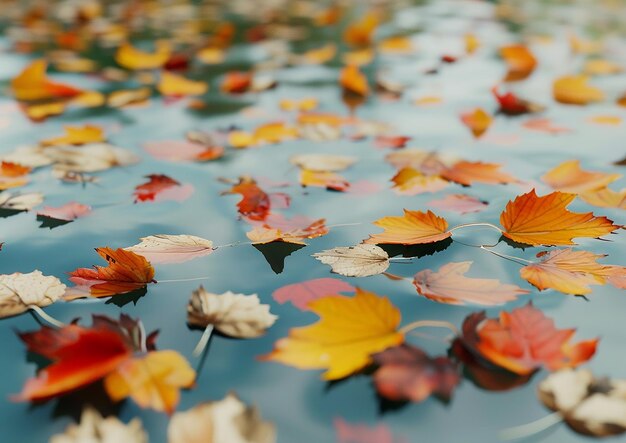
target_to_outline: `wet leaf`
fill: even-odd
[[[59,207],[44,206],[41,210],[37,211],[37,215],[40,217],[45,217],[69,222],[81,217],[83,217],[91,213],[92,210],[90,206],[75,202],[70,202]]]
[[[406,210],[405,208],[403,216],[388,216],[373,222],[373,224],[384,229],[384,232],[379,234],[373,234],[364,242],[372,244],[402,244],[409,245],[438,242],[451,236],[451,233],[447,230],[448,224],[445,219],[436,215],[430,211],[425,212]]]
[[[578,237],[585,237],[596,238],[619,229],[613,222],[605,217],[597,217],[590,213],[578,213],[570,212],[565,208],[575,199],[575,194],[569,194],[558,192],[554,192],[545,196],[537,196],[534,189],[527,193],[519,196],[514,200],[509,202],[500,217],[500,223],[504,228],[503,235],[514,241],[535,246],[544,245],[573,245],[572,239]]]
[[[214,250],[212,241],[199,237],[191,235],[175,235],[159,234],[141,238],[141,243],[123,249],[144,257],[150,262],[155,264],[160,263],[180,263],[211,254]]]
[[[580,169],[580,160],[569,160],[561,164],[549,171],[540,178],[555,190],[563,192],[578,194],[599,189],[604,188],[610,183],[620,178],[622,174],[612,174],[608,173],[587,171]]]
[[[194,191],[193,185],[187,184],[183,184],[163,174],[153,174],[146,176],[150,181],[136,186],[134,191],[135,203],[140,202],[155,202],[167,200],[183,201],[189,198]]]
[[[313,254],[313,256],[322,263],[330,265],[333,272],[341,275],[355,277],[362,277],[379,274],[387,270],[389,266],[389,256],[383,249],[375,245],[361,244],[351,247],[338,247]]]
[[[495,279],[469,278],[464,275],[469,269],[473,262],[452,262],[444,265],[436,272],[429,270],[424,270],[415,274],[413,281],[418,293],[434,301],[451,304],[463,304],[472,303],[482,305],[497,305],[516,300],[518,295],[530,292],[514,285],[501,283]]]
[[[337,295],[328,296],[311,302],[309,306],[312,312],[320,316],[320,321],[309,326],[291,329],[289,336],[276,342],[274,350],[269,354],[262,356],[263,360],[275,361],[302,369],[325,369],[324,380],[337,380],[348,376],[361,369],[371,362],[371,355],[393,346],[401,344],[404,340],[403,335],[396,331],[401,319],[400,311],[386,298],[357,288],[356,296],[352,297]]]
[[[212,325],[220,332],[226,335],[238,338],[254,338],[263,335],[268,328],[272,326],[278,317],[270,313],[268,304],[261,304],[257,295],[236,294],[230,291],[220,294],[209,293],[201,285],[192,295],[187,307],[188,321],[190,325],[203,328]]]

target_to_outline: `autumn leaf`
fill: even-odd
[[[127,443],[148,443],[148,433],[144,430],[140,418],[135,418],[126,424],[122,422],[114,416],[110,416],[105,418],[95,409],[90,406],[83,408],[79,424],[70,424],[62,434],[57,434],[51,437],[48,443],[83,443],[87,441],[94,443],[106,443],[118,440]]]
[[[46,76],[47,62],[41,59],[34,61],[29,65],[16,77],[11,82],[11,87],[16,99],[26,101],[35,101],[44,99],[65,98],[70,98],[79,95],[82,91],[72,86],[60,83],[54,82]]]
[[[61,136],[45,139],[40,142],[40,146],[52,146],[75,145],[81,145],[91,143],[97,143],[106,141],[106,137],[102,128],[98,126],[88,124],[83,126],[64,126],[65,134]]]
[[[232,72],[227,72],[222,82],[220,87],[222,92],[227,93],[235,93],[235,94],[247,92],[247,90],[251,87],[253,79],[253,74],[249,72],[231,71]]]
[[[510,312],[502,311],[498,319],[487,319],[484,312],[472,314],[465,319],[462,340],[466,346],[491,363],[519,375],[529,374],[544,366],[552,371],[568,367],[575,367],[587,361],[594,355],[598,339],[570,343],[576,329],[556,329],[552,320],[530,304]]]
[[[209,293],[201,286],[193,292],[187,307],[188,323],[193,326],[204,328],[210,325],[223,334],[238,338],[254,338],[263,335],[268,328],[272,326],[278,317],[270,313],[268,304],[261,304],[257,294],[248,295],[238,294],[228,291],[222,294]]]
[[[501,165],[496,163],[472,162],[463,160],[455,163],[451,166],[442,169],[440,173],[441,177],[447,180],[452,181],[465,186],[469,186],[475,183],[496,184],[505,184],[515,182],[518,180],[510,175],[500,171]]]
[[[171,52],[170,44],[165,41],[157,41],[155,48],[155,52],[150,53],[138,49],[127,42],[122,44],[117,50],[115,54],[115,61],[121,66],[127,69],[134,70],[146,70],[160,68],[166,63],[170,56]]]
[[[37,270],[29,273],[21,273],[17,272],[9,275],[0,275],[0,318],[7,317],[20,314],[28,310],[30,306],[46,307],[63,297],[66,287],[59,279],[53,276],[46,276]]]
[[[145,202],[150,201],[155,202],[167,200],[182,201],[188,199],[194,191],[193,186],[189,184],[183,184],[174,179],[162,174],[153,174],[146,176],[150,181],[136,186],[133,194],[135,197],[135,203],[140,202]]]
[[[464,304],[471,303],[483,305],[497,305],[516,300],[518,295],[530,292],[514,285],[502,284],[499,280],[493,279],[469,278],[464,275],[469,269],[473,262],[452,262],[444,265],[436,272],[429,270],[424,270],[415,274],[413,281],[418,293],[434,301],[451,304]]]
[[[278,241],[296,244],[306,244],[303,240],[315,238],[325,235],[329,232],[325,224],[325,219],[312,220],[305,217],[294,217],[294,220],[282,220],[276,224],[272,223],[273,220],[268,220],[261,226],[256,226],[253,230],[246,233],[247,237],[255,244],[264,244]]]
[[[453,211],[462,214],[478,212],[485,210],[489,204],[472,196],[464,194],[448,194],[442,199],[430,201],[428,204],[439,209]]]
[[[143,288],[149,283],[154,283],[154,270],[150,263],[143,257],[132,252],[120,248],[116,250],[106,247],[96,249],[97,253],[108,262],[108,267],[96,266],[92,269],[88,268],[80,268],[69,273],[71,282],[78,286],[73,290],[79,293],[84,290],[93,297],[106,297],[131,292]]]
[[[523,114],[540,112],[546,109],[542,106],[537,104],[520,98],[515,94],[511,92],[500,94],[497,87],[492,88],[492,92],[499,104],[501,113],[514,116]]]
[[[36,192],[20,194],[18,193],[12,193],[8,191],[0,192],[0,209],[3,209],[13,211],[28,211],[43,202],[44,198],[43,194]]]
[[[558,78],[553,82],[553,95],[555,100],[561,103],[579,105],[583,105],[604,100],[604,93],[600,89],[588,84],[588,77],[583,75],[572,75]]]
[[[346,28],[343,34],[343,41],[347,44],[353,46],[366,46],[370,44],[372,39],[373,34],[378,26],[380,21],[379,14],[374,11],[368,11],[361,16],[359,20],[350,23]]]
[[[156,158],[171,161],[209,161],[218,159],[223,156],[225,151],[222,146],[208,146],[194,142],[179,140],[172,140],[170,141],[162,141],[148,142],[143,145],[144,149]]]
[[[619,191],[614,191],[608,188],[603,188],[595,190],[583,192],[579,196],[582,200],[591,205],[599,207],[612,208],[626,209],[626,188]]]
[[[597,217],[590,213],[578,213],[570,212],[565,208],[576,198],[575,194],[567,194],[556,191],[545,196],[537,196],[534,189],[508,202],[500,217],[500,223],[504,228],[503,235],[513,241],[534,246],[545,245],[573,245],[572,239],[578,237],[585,237],[596,238],[619,229],[612,221],[605,217]]]
[[[208,85],[204,82],[191,80],[168,71],[163,71],[161,74],[160,80],[157,86],[158,91],[164,96],[171,96],[175,97],[188,96],[196,96],[205,94],[208,90]]]
[[[540,178],[546,183],[555,190],[563,192],[578,194],[603,188],[612,182],[620,178],[622,174],[614,174],[599,172],[586,171],[581,169],[579,160],[570,160],[562,163],[545,174]]]
[[[37,212],[37,217],[43,217],[70,222],[78,218],[83,217],[91,213],[92,210],[90,206],[75,202],[68,202],[68,203],[59,207],[54,207],[46,206]]]
[[[384,229],[383,233],[370,235],[370,237],[363,242],[373,244],[403,244],[408,245],[430,243],[441,241],[451,236],[451,234],[448,230],[448,224],[445,219],[436,215],[430,211],[425,212],[405,210],[403,216],[388,216],[373,222],[373,224]]]
[[[540,290],[553,289],[563,293],[583,295],[591,292],[590,284],[604,285],[608,278],[614,271],[614,267],[597,263],[598,259],[605,257],[605,255],[592,253],[587,251],[577,251],[570,248],[558,250],[546,251],[538,253],[539,262],[529,264],[520,270],[520,276]],[[622,269],[622,275],[626,272]]]
[[[72,146],[68,145],[60,146],[52,146],[41,148],[41,152],[53,162],[55,170],[77,172],[93,172],[106,170],[114,167],[125,166],[137,163],[140,159],[133,153],[127,150],[105,143],[93,143],[80,146]]]
[[[403,335],[396,330],[401,320],[400,311],[386,298],[357,288],[356,296],[352,297],[337,295],[325,297],[311,302],[309,306],[312,312],[320,316],[320,320],[316,323],[308,326],[291,329],[289,336],[276,342],[273,352],[262,357],[263,360],[275,361],[302,369],[325,369],[324,380],[337,380],[348,376],[361,369],[371,362],[371,355],[393,346],[401,344],[404,340]]]
[[[142,106],[147,104],[152,93],[151,88],[145,88],[131,89],[120,89],[110,93],[107,98],[107,105],[113,108],[125,108],[133,106]]]
[[[487,112],[480,108],[476,108],[476,109],[470,112],[466,112],[462,113],[460,117],[462,122],[471,130],[474,137],[478,138],[485,133],[492,123],[493,119]]]
[[[12,188],[20,187],[26,185],[29,181],[28,175],[31,171],[30,167],[20,165],[16,163],[5,161],[0,161],[0,191]]]
[[[309,303],[320,298],[330,295],[346,292],[351,293],[356,290],[353,286],[341,280],[334,278],[317,278],[284,286],[274,291],[272,296],[276,302],[283,304],[289,301],[297,308],[301,310],[308,310]]]
[[[346,169],[357,161],[355,157],[327,154],[302,154],[293,156],[288,161],[302,169],[318,172],[337,172]]]
[[[409,443],[404,439],[396,439],[389,427],[383,423],[380,423],[375,426],[370,426],[366,424],[351,424],[340,418],[336,418],[333,422],[336,432],[336,443]]]
[[[160,234],[141,238],[141,243],[123,249],[144,257],[150,262],[155,264],[160,263],[180,263],[211,254],[214,250],[212,241],[199,237],[191,235],[174,235]]]
[[[428,175],[410,167],[403,167],[391,180],[394,184],[393,189],[397,194],[404,195],[415,195],[428,192],[429,193],[436,192],[445,188],[450,184],[438,175]]]
[[[338,192],[343,192],[349,190],[350,183],[344,179],[344,177],[334,172],[324,172],[302,169],[300,173],[300,185],[305,186],[321,187]]]
[[[420,402],[425,400],[433,394],[447,400],[451,397],[453,391],[460,380],[457,364],[447,357],[443,356],[432,358],[419,348],[406,344],[391,348],[373,356],[374,363],[379,366],[373,377],[374,385],[379,395],[393,401],[405,401]]]
[[[530,130],[549,133],[550,134],[558,134],[569,133],[573,131],[567,127],[563,126],[559,126],[553,123],[550,119],[546,118],[536,118],[534,119],[528,120],[522,124],[523,127]]]
[[[368,95],[370,91],[366,76],[360,71],[356,65],[348,65],[342,69],[339,80],[339,84],[345,91],[364,97]]]
[[[333,272],[341,275],[355,277],[362,277],[379,274],[385,271],[389,266],[389,256],[383,249],[375,245],[365,244],[360,244],[352,247],[338,247],[313,254],[313,256],[322,263],[330,265]]]
[[[514,44],[501,47],[500,50],[500,55],[505,61],[508,67],[508,72],[505,78],[505,81],[516,81],[525,79],[533,72],[537,64],[537,60],[531,51],[526,46],[519,44]]]
[[[182,412],[178,412],[173,415],[169,423],[167,433],[169,443],[276,443],[276,428],[271,422],[265,421],[261,418],[260,413],[254,406],[249,406],[243,403],[234,393],[230,393],[221,400],[202,403]]]

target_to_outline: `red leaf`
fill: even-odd
[[[163,174],[152,174],[147,176],[148,182],[137,186],[134,193],[135,199],[135,203],[140,202],[151,201],[155,202],[159,201],[170,200],[180,201],[185,200],[193,193],[193,187],[188,184],[184,185],[173,179]]]

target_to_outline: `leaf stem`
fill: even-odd
[[[43,319],[47,322],[54,326],[58,328],[62,328],[68,325],[54,318],[45,312],[39,306],[35,305],[28,305],[27,308],[35,312],[36,313]]]
[[[480,249],[481,249],[499,257],[512,261],[525,266],[529,264],[533,264],[534,262],[518,257],[508,255],[496,252],[496,251],[490,249],[486,246],[481,244]]]
[[[203,333],[199,341],[193,351],[192,355],[195,357],[199,357],[205,350],[212,335],[214,328],[214,324],[208,324]]]
[[[223,245],[215,246],[212,248],[215,250],[222,248],[231,247],[235,247],[245,245],[251,245],[255,243],[251,242],[245,242],[237,241],[232,243]]]
[[[449,228],[449,232],[452,232],[458,229],[460,229],[468,227],[478,227],[476,226],[485,227],[489,227],[496,230],[500,233],[503,233],[502,229],[495,225],[490,223],[482,222],[477,222],[475,223],[470,223],[458,225],[450,229]]]
[[[163,283],[180,282],[184,282],[202,280],[210,279],[212,277],[208,276],[202,276],[204,277],[199,277],[183,279],[160,280],[156,283]]]
[[[446,328],[453,332],[457,337],[459,334],[459,332],[455,325],[447,321],[431,320],[420,320],[408,324],[399,329],[398,332],[402,334],[406,334],[411,331],[418,328],[425,327],[435,327]]]
[[[499,433],[499,438],[502,440],[512,440],[525,438],[543,431],[561,422],[563,418],[560,412],[554,412],[553,413],[532,422],[522,425],[505,429]]]

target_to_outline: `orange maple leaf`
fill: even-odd
[[[484,134],[491,125],[494,119],[486,112],[482,108],[477,108],[470,112],[466,112],[462,113],[460,117],[462,122],[471,130],[473,135],[477,138]]]
[[[469,186],[474,183],[497,184],[505,184],[518,181],[514,177],[506,173],[499,171],[502,165],[495,163],[472,162],[463,160],[457,162],[450,167],[444,168],[440,173],[441,177],[465,186]]]
[[[78,286],[76,290],[88,289],[89,294],[94,297],[104,297],[131,292],[144,287],[149,283],[157,283],[154,279],[154,268],[144,257],[120,248],[116,250],[106,247],[96,248],[96,252],[109,263],[107,267],[97,266],[93,269],[87,268],[81,268],[69,273],[71,281]],[[70,299],[77,296],[69,295]]]
[[[436,215],[429,210],[425,213],[420,211],[413,211],[404,209],[404,216],[387,216],[372,223],[384,229],[384,232],[372,235],[363,242],[374,244],[403,244],[408,245],[438,242],[452,236],[448,229],[448,224],[445,219]]]
[[[545,196],[537,196],[534,189],[529,192],[519,196],[513,201],[509,201],[505,209],[500,215],[500,223],[504,228],[503,235],[513,241],[534,246],[545,245],[573,245],[572,239],[578,237],[585,237],[596,238],[621,228],[606,217],[597,217],[590,213],[578,213],[570,212],[566,208],[574,199],[577,195],[558,192],[554,192]]]
[[[559,191],[577,194],[595,190],[606,187],[610,183],[620,178],[622,174],[613,174],[600,172],[581,170],[579,160],[571,160],[562,163],[545,174],[540,178],[546,183],[554,189]]]

